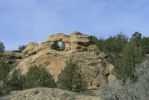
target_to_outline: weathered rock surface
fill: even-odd
[[[89,95],[82,94],[71,92],[64,90],[49,88],[33,88],[35,89],[31,89],[20,91],[15,91],[13,92],[9,95],[5,97],[0,97],[0,100],[101,100],[103,99],[99,96],[95,95],[94,96],[92,95],[91,95],[87,94]]]
[[[99,87],[103,83],[113,81],[115,76],[111,73],[114,68],[113,65],[109,64],[106,60],[106,55],[102,52],[100,51],[96,45],[92,43],[92,37],[78,32],[75,32],[70,35],[69,36],[62,33],[54,34],[50,36],[48,40],[47,40],[41,44],[33,43],[33,42],[28,44],[24,51],[22,53],[22,60],[18,66],[17,68],[21,69],[23,74],[27,72],[29,67],[32,65],[42,65],[49,70],[49,71],[54,77],[56,81],[58,77],[58,76],[61,71],[65,66],[65,62],[70,58],[73,57],[78,63],[81,67],[82,72],[85,74],[85,78],[88,84],[88,88],[91,89],[95,89]],[[55,47],[59,44],[56,43],[61,42],[63,43],[63,49],[58,49],[58,51]],[[108,77],[111,76],[110,78]]]

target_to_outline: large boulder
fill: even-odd
[[[39,45],[35,43],[31,44],[28,45],[23,52],[23,58],[22,60],[17,67],[17,68],[22,70],[22,74],[25,74],[28,70],[28,68],[32,65],[41,65],[47,69],[53,75],[55,80],[57,81],[59,73],[63,70],[66,64],[65,62],[72,57],[73,57],[73,59],[77,61],[80,66],[82,71],[85,75],[85,78],[88,84],[88,88],[97,88],[101,86],[101,83],[107,82],[111,81],[109,77],[110,76],[114,77],[112,74],[112,70],[114,69],[113,65],[109,64],[106,60],[106,56],[105,53],[101,52],[95,44],[91,44],[93,43],[90,38],[92,37],[81,33],[74,33],[69,36],[63,34],[57,34],[50,36],[50,39],[46,40],[50,42],[43,42],[43,43]],[[57,41],[62,41],[65,45],[64,50],[56,50],[52,48],[50,44],[52,43],[59,42]],[[72,42],[71,38],[74,38],[73,42]],[[67,46],[67,51],[66,48],[66,44]],[[70,37],[70,39],[68,39],[68,37]],[[67,37],[67,39],[63,39],[66,38]]]

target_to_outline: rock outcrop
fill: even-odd
[[[100,96],[94,95],[95,96],[91,95],[87,94],[89,95],[82,94],[71,92],[64,90],[49,88],[33,88],[35,89],[31,89],[20,91],[14,91],[9,95],[4,97],[0,97],[0,100],[103,100]]]
[[[57,42],[62,42],[64,46],[63,50],[65,51],[76,50],[74,51],[78,50],[77,51],[87,50],[87,48],[85,48],[91,44],[91,38],[93,37],[77,32],[72,33],[70,36],[69,36],[62,33],[54,34],[49,37],[50,38],[41,44],[49,44],[52,49],[56,49],[54,48],[56,44],[57,46]]]
[[[33,42],[29,43],[25,49],[22,53],[22,60],[18,66],[17,68],[21,69],[23,74],[27,72],[28,68],[32,65],[41,65],[48,69],[50,73],[54,76],[55,80],[57,80],[58,76],[62,69],[64,69],[65,65],[65,63],[69,58],[73,57],[78,63],[81,67],[82,72],[85,74],[85,78],[88,84],[88,88],[91,89],[95,89],[99,87],[100,87],[101,84],[105,82],[109,82],[113,80],[115,80],[115,76],[111,73],[114,68],[113,65],[112,65],[106,61],[106,55],[98,49],[98,48],[92,41],[92,36],[89,36],[85,34],[77,32],[75,32],[70,35],[66,35],[62,33],[54,34],[49,37],[49,39],[44,42],[40,44],[35,43]],[[59,46],[59,42],[63,43],[61,44],[63,45]]]

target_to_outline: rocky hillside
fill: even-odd
[[[106,55],[98,49],[98,48],[92,41],[92,36],[87,35],[82,33],[76,32],[75,32],[70,35],[66,35],[62,33],[54,34],[49,37],[46,41],[40,44],[35,43],[33,42],[29,43],[25,49],[22,53],[22,59],[18,66],[17,65],[17,69],[21,69],[23,74],[26,73],[30,65],[40,65],[44,66],[54,77],[56,81],[61,70],[65,67],[65,62],[72,57],[73,57],[73,59],[77,61],[80,66],[82,71],[85,75],[85,78],[88,84],[88,88],[91,89],[95,89],[99,87],[104,82],[110,82],[113,80],[115,80],[115,76],[111,73],[114,68],[112,64],[108,63],[106,60]],[[59,41],[62,45],[60,47],[59,45]]]
[[[90,95],[88,94],[81,94],[67,91],[58,89],[48,88],[36,88],[34,89],[30,89],[22,91],[14,91],[9,95],[4,97],[0,97],[0,100],[101,100],[103,99],[99,96],[91,94]]]
[[[0,60],[4,60],[6,64],[10,66],[12,68],[16,67],[21,60],[22,58],[22,54],[18,52],[10,51],[5,51],[4,53],[0,53]]]

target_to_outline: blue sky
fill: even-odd
[[[117,34],[121,32],[128,36],[137,31],[141,32],[143,36],[149,36],[149,8],[148,3],[149,5],[149,0],[0,0],[0,41],[4,42],[7,50],[17,49],[19,45],[25,44],[31,41],[34,41],[39,43],[48,38],[51,33],[55,33],[62,32],[68,34],[72,33],[74,31],[78,31],[104,38],[113,35]]]

